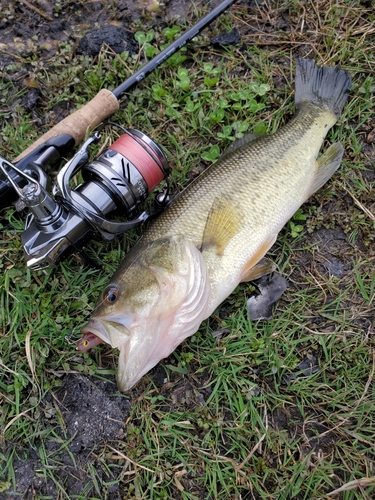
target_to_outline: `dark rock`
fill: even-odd
[[[218,35],[212,38],[211,39],[212,44],[225,46],[239,43],[241,40],[241,36],[237,29],[235,27],[231,32]]]
[[[319,361],[316,356],[308,357],[301,362],[299,364],[294,372],[288,375],[284,375],[282,379],[282,384],[289,385],[291,381],[295,380],[298,377],[305,377],[310,376],[316,373],[320,370]]]
[[[77,54],[80,54],[94,56],[98,54],[103,44],[107,44],[109,46],[117,53],[127,51],[131,54],[135,53],[138,49],[138,45],[135,41],[132,35],[129,34],[124,28],[108,25],[87,34],[82,38],[76,50]]]
[[[250,298],[247,303],[250,319],[253,321],[257,320],[272,319],[272,312],[274,304],[278,301],[288,286],[288,282],[279,273],[274,273],[272,277],[264,276],[258,281],[256,282],[260,291],[259,295],[251,297]]]
[[[331,255],[325,263],[324,261],[324,266],[327,268],[331,275],[332,275],[339,278],[343,278],[348,272],[348,266],[347,266],[340,260],[332,256]]]
[[[30,111],[34,109],[36,106],[40,98],[40,90],[36,88],[35,88],[33,89],[32,89],[23,97],[21,105],[26,111]]]

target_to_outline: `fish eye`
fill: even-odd
[[[104,302],[109,303],[113,303],[115,302],[117,298],[119,293],[118,288],[114,287],[110,287],[104,294]]]

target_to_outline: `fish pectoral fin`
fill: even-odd
[[[339,167],[341,163],[344,152],[344,149],[341,143],[334,143],[327,149],[317,161],[317,171],[312,183],[309,188],[307,195],[306,200],[326,183],[333,174]]]
[[[214,201],[208,215],[203,235],[201,250],[202,252],[208,248],[212,247],[216,248],[217,255],[221,256],[229,242],[239,231],[243,216],[238,206],[232,199],[228,199],[224,197],[217,197]]]
[[[264,242],[253,256],[251,257],[242,270],[240,277],[240,282],[246,282],[251,281],[257,279],[263,275],[274,271],[275,267],[273,263],[268,259],[263,258],[266,253],[273,245],[276,240],[277,234]]]
[[[247,271],[247,272],[244,276],[242,272],[241,278],[242,276],[241,282],[247,282],[252,281],[258,279],[264,275],[269,274],[275,270],[276,266],[271,260],[266,258],[262,258],[257,264]]]

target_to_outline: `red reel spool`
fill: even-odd
[[[137,169],[145,180],[148,187],[148,191],[151,192],[166,176],[169,172],[169,167],[164,155],[158,146],[144,134],[134,129],[129,129],[114,142],[108,149],[113,149],[129,160]]]

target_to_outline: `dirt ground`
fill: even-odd
[[[14,53],[25,54],[31,51],[40,51],[41,57],[47,61],[51,59],[57,46],[63,42],[72,41],[77,44],[77,53],[93,55],[103,41],[112,45],[115,51],[120,52],[125,49],[131,51],[137,47],[131,36],[131,24],[141,17],[145,27],[152,27],[179,16],[184,18],[190,12],[191,1],[169,0],[157,13],[150,14],[154,3],[150,1],[125,0],[114,2],[84,1],[74,0],[66,3],[60,8],[61,3],[44,0],[36,2],[5,2],[0,17],[0,72],[14,61]],[[100,470],[104,482],[111,479],[97,461],[96,451],[103,441],[110,442],[125,434],[124,424],[129,416],[131,404],[130,400],[119,397],[114,377],[104,381],[93,377],[76,374],[65,375],[57,393],[48,395],[43,401],[44,417],[48,419],[48,412],[51,408],[62,416],[61,437],[69,442],[64,452],[59,451],[59,460],[66,466],[57,470],[66,486],[66,494],[70,497],[81,493],[90,476],[90,466]],[[59,493],[54,482],[40,478],[37,471],[42,465],[37,455],[31,450],[25,450],[24,460],[18,460],[15,468],[17,491],[9,490],[0,494],[0,499],[58,498]],[[318,230],[314,235],[321,243],[322,253],[316,256],[316,265],[328,269],[333,276],[342,277],[350,270],[351,262],[345,258],[347,237],[342,231],[339,235],[336,229]],[[180,399],[199,398],[204,401],[209,395],[208,390],[199,392],[176,373],[173,391],[169,395],[177,405]],[[37,105],[40,95],[38,89],[32,88],[22,99],[22,105],[32,111]],[[162,368],[156,366],[151,375],[156,386],[162,387],[164,381],[164,373]],[[116,485],[108,487],[106,498],[115,500],[123,498]],[[45,447],[51,452],[61,446],[57,441],[45,442]],[[305,254],[301,251],[297,258],[302,265],[308,265]],[[25,68],[25,72],[14,79],[16,85],[20,82],[29,69]],[[284,416],[279,414],[278,420],[281,427]],[[138,395],[142,395],[142,383],[137,390]],[[219,5],[220,1],[214,1],[213,6]],[[209,375],[201,374],[202,380]]]

